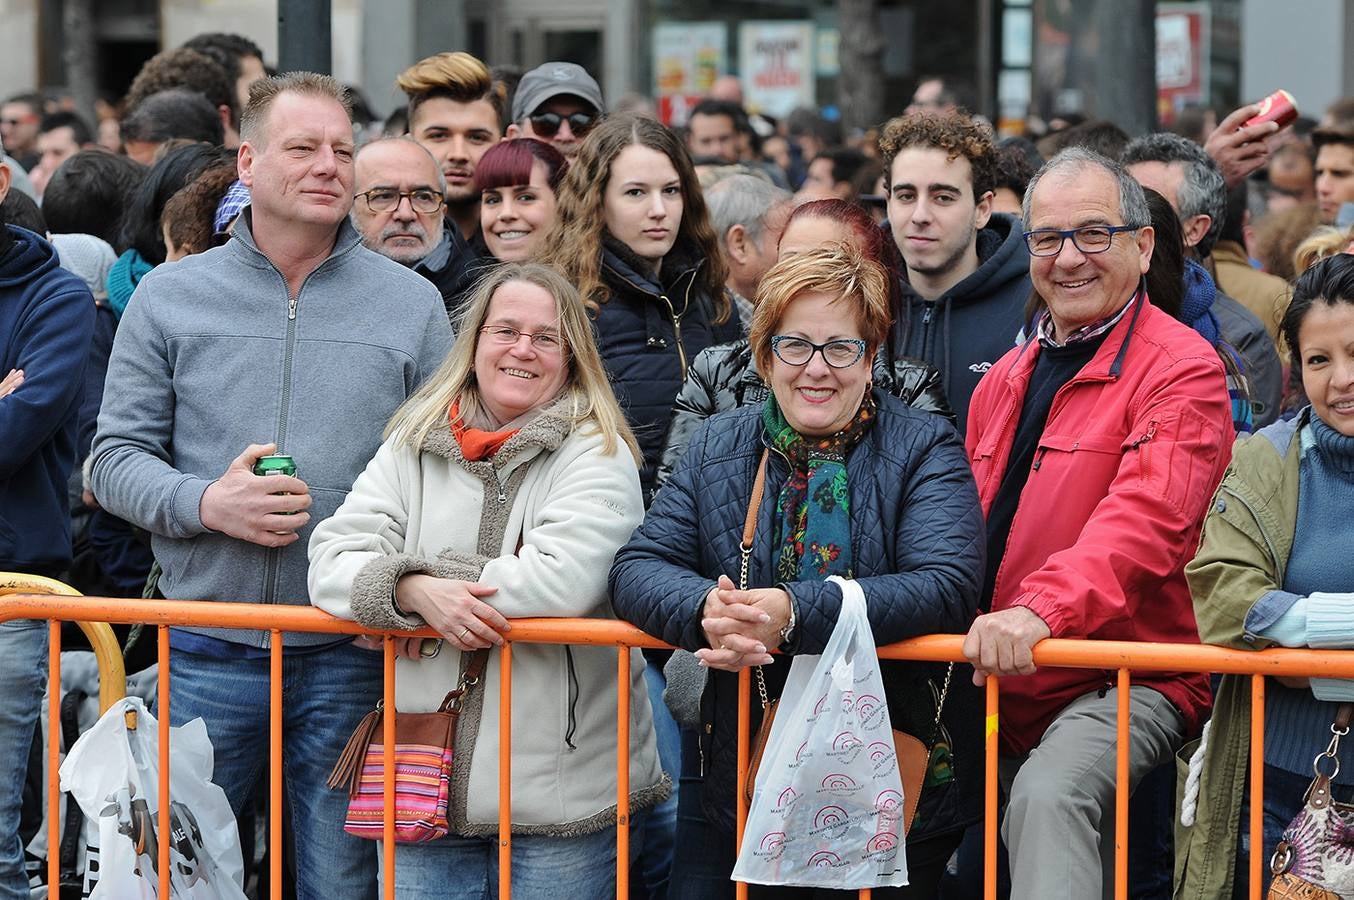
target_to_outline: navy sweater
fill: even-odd
[[[76,458],[77,430],[87,362],[95,323],[95,305],[90,291],[79,278],[60,267],[54,248],[37,234],[17,227],[0,225],[6,232],[0,236],[0,379],[14,369],[24,370],[24,383],[13,393],[0,399],[0,569],[56,576],[71,561],[70,521],[67,506],[67,481]]]

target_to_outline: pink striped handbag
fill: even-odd
[[[437,711],[428,713],[395,713],[395,772],[394,839],[398,842],[426,842],[448,834],[447,808],[457,720],[467,692],[480,680],[487,664],[488,650],[470,654],[458,686],[448,693]],[[328,780],[329,788],[347,787],[350,797],[344,830],[357,837],[381,841],[384,836],[384,788],[383,701],[361,721],[345,747]]]

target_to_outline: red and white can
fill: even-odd
[[[1244,122],[1242,127],[1247,127],[1271,121],[1276,122],[1281,129],[1293,123],[1300,115],[1294,98],[1288,91],[1280,89],[1263,99],[1260,104],[1260,111],[1254,116]]]

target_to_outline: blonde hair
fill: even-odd
[[[447,425],[451,405],[458,405],[461,421],[470,421],[484,408],[473,368],[480,330],[486,322],[493,297],[501,287],[513,282],[523,282],[541,287],[554,298],[568,373],[562,393],[573,395],[572,427],[589,424],[604,437],[603,452],[613,454],[619,437],[638,462],[643,458],[614,394],[595,343],[587,311],[577,290],[555,270],[537,263],[501,263],[476,285],[457,324],[457,338],[442,365],[395,413],[385,430],[382,438],[418,448],[433,429]]]
[[[1293,255],[1295,275],[1300,275],[1320,260],[1344,252],[1354,240],[1354,228],[1343,231],[1333,226],[1321,226],[1306,237],[1296,248]]]
[[[411,128],[419,106],[427,100],[441,97],[462,103],[484,100],[492,106],[499,119],[501,131],[506,109],[506,87],[500,82],[495,82],[489,69],[480,59],[467,52],[445,52],[424,58],[401,73],[396,80],[396,86],[408,96],[408,118]]]
[[[241,116],[239,131],[241,140],[256,144],[266,143],[264,131],[268,111],[275,100],[284,93],[288,92],[331,99],[341,105],[351,121],[353,109],[350,92],[336,79],[331,76],[305,71],[298,71],[260,79],[252,83],[249,90],[249,101]]]
[[[610,291],[602,278],[601,269],[605,223],[605,195],[615,158],[629,146],[643,146],[661,153],[669,159],[678,175],[683,204],[677,242],[694,246],[704,261],[694,284],[713,300],[713,323],[721,324],[728,320],[732,306],[724,287],[727,270],[695,170],[684,147],[672,132],[654,119],[630,115],[607,118],[587,135],[558,192],[556,237],[548,262],[575,283],[589,309],[596,313],[610,298]]]
[[[753,320],[749,332],[749,342],[758,371],[764,376],[771,371],[773,355],[771,341],[791,304],[803,294],[821,293],[852,304],[870,358],[886,338],[891,323],[889,281],[885,268],[850,243],[830,242],[811,251],[793,254],[778,262],[768,271],[759,284]]]

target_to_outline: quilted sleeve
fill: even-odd
[[[617,616],[665,642],[693,651],[706,645],[700,622],[705,597],[717,582],[694,569],[702,555],[698,546],[702,473],[706,466],[706,450],[711,422],[700,425],[677,469],[654,500],[643,522],[615,557],[609,580],[613,605]]]

